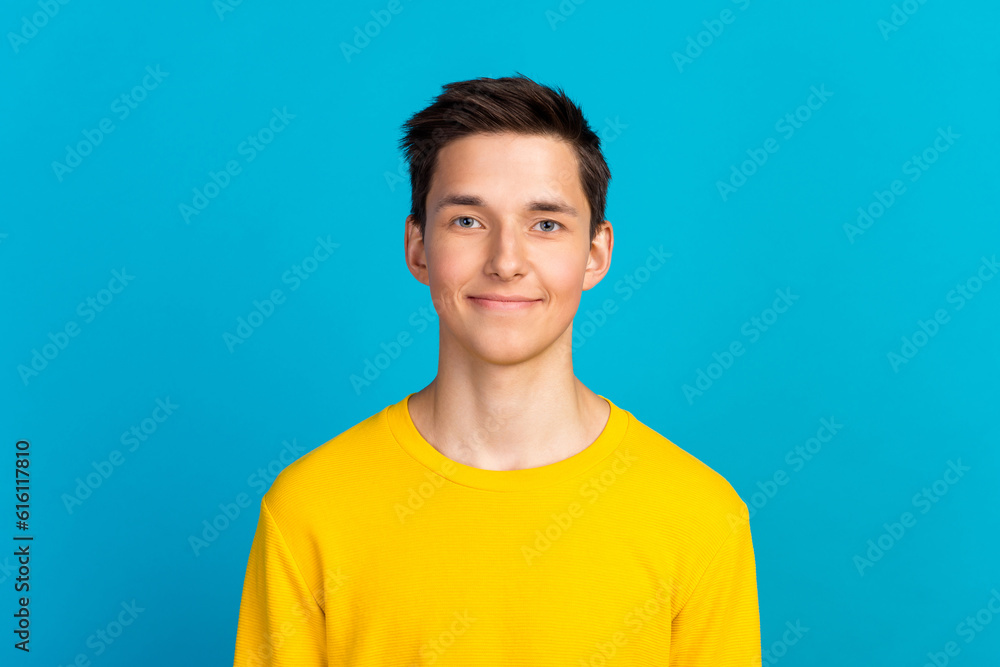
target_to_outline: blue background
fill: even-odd
[[[0,10],[2,81],[0,272],[6,304],[0,341],[4,500],[0,540],[13,546],[12,470],[16,440],[31,442],[31,654],[12,649],[13,556],[0,556],[1,663],[68,665],[81,653],[97,665],[231,664],[244,573],[262,492],[293,451],[306,452],[434,379],[437,339],[428,291],[404,267],[402,237],[410,193],[398,150],[399,126],[451,81],[521,73],[565,89],[600,133],[613,176],[607,212],[617,235],[613,264],[603,283],[584,295],[577,322],[576,373],[587,384],[724,475],[752,508],[764,651],[786,665],[923,665],[955,641],[951,665],[995,665],[1000,655],[1000,597],[997,424],[1000,282],[983,263],[1000,253],[997,195],[1000,51],[996,3],[696,1],[660,7],[628,2],[413,2],[342,2],[329,4],[69,2],[14,0]],[[276,288],[285,300],[239,345],[224,340]],[[187,221],[181,211],[232,159],[240,171]],[[131,601],[143,610],[111,645],[93,639]],[[294,115],[251,160],[244,141],[268,127],[275,109]],[[897,181],[906,189],[860,232],[848,227]],[[116,449],[121,464],[80,502],[66,503]],[[104,120],[114,126],[79,162],[66,155]],[[212,521],[229,525],[198,550],[190,542]],[[378,354],[404,331],[414,340],[394,358]],[[229,522],[217,518],[241,493],[252,502]],[[618,307],[601,325],[584,324],[607,298]],[[148,434],[132,452],[120,437],[145,422]],[[392,18],[366,41],[358,36],[372,15]],[[778,289],[798,296],[783,313],[769,312]],[[319,239],[338,245],[326,261],[309,263]],[[644,268],[652,246],[672,256],[654,272]],[[825,419],[842,425],[825,444],[813,440]],[[906,511],[916,520],[897,538],[886,532]],[[178,406],[161,424],[152,419],[158,399]],[[354,386],[368,362],[383,366],[369,384]],[[117,294],[107,291],[115,270],[133,276]],[[809,630],[792,645],[782,633],[797,622]],[[296,264],[315,270],[297,284],[286,277]],[[742,164],[772,139],[766,162]],[[797,112],[801,122],[790,132],[778,121]],[[79,308],[89,298],[106,300],[100,312]],[[960,477],[945,474],[951,461],[969,469]],[[138,101],[124,118],[121,95]],[[979,613],[979,631],[959,625]],[[808,462],[789,452],[812,446]],[[57,346],[68,322],[79,328]],[[926,151],[925,171],[911,162]],[[726,359],[734,341],[744,354]],[[940,309],[947,322],[928,326]]]

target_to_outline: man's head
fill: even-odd
[[[408,162],[411,187],[411,213],[422,234],[425,228],[427,199],[440,150],[451,141],[475,133],[511,133],[550,136],[566,142],[572,147],[578,162],[576,174],[560,173],[559,179],[578,178],[590,208],[590,240],[594,237],[604,221],[607,191],[612,176],[600,148],[600,139],[587,122],[580,108],[567,97],[561,88],[554,90],[519,73],[513,77],[475,79],[445,84],[432,104],[415,114],[403,125],[404,135],[399,144]]]
[[[570,350],[573,320],[583,291],[595,286],[608,271],[613,243],[613,227],[602,217],[609,172],[599,149],[599,139],[588,126],[579,109],[563,95],[523,77],[478,80],[449,84],[435,103],[410,119],[405,143],[410,161],[414,208],[406,222],[405,241],[408,267],[417,279],[428,285],[441,323],[442,346],[454,344],[493,364],[512,364],[535,357],[561,339],[563,351]],[[498,298],[516,297],[532,301],[516,306],[499,304]]]

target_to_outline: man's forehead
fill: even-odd
[[[539,133],[524,133],[506,131],[502,132],[475,132],[451,139],[442,146],[439,151],[451,155],[460,152],[470,153],[485,152],[495,155],[496,151],[503,147],[512,147],[516,146],[523,149],[526,145],[533,145],[537,147],[544,147],[555,154],[576,159],[576,154],[571,143],[556,135]]]
[[[432,213],[447,205],[492,206],[502,202],[490,202],[481,190],[481,184],[473,180],[466,165],[459,155],[496,162],[497,142],[508,143],[521,139],[531,142],[551,143],[551,147],[562,146],[555,152],[567,157],[546,164],[553,169],[542,169],[544,182],[533,181],[531,191],[523,194],[521,207],[527,210],[546,210],[580,217],[579,207],[568,201],[575,198],[582,202],[587,200],[583,190],[578,157],[571,144],[560,138],[549,135],[537,135],[505,132],[501,133],[476,133],[453,140],[443,147],[437,156],[432,174],[430,191],[434,191],[436,186],[443,191],[436,193],[436,201],[428,202],[432,208]],[[448,151],[455,143],[470,139],[485,138],[479,149],[476,141],[468,142],[458,150]],[[529,158],[526,164],[538,163]],[[449,179],[449,183],[442,183],[442,178]],[[471,198],[479,198],[476,203]]]

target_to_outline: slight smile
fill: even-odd
[[[491,295],[469,296],[470,301],[476,305],[489,310],[502,311],[523,310],[529,308],[535,304],[540,303],[542,299],[528,299],[527,297],[515,296]]]

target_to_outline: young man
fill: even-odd
[[[753,666],[761,663],[756,571],[747,508],[725,478],[574,377],[572,361],[572,322],[583,292],[597,285],[610,269],[613,228],[603,217],[609,173],[596,135],[566,95],[519,76],[455,82],[405,124],[413,207],[404,227],[407,268],[429,288],[439,319],[439,370],[433,382],[364,420],[287,466],[264,496],[247,567],[236,642],[235,665],[497,666]]]

